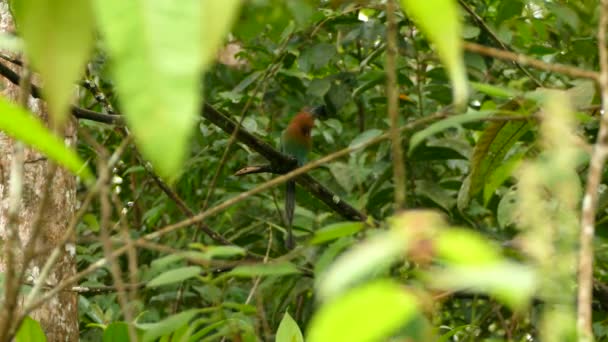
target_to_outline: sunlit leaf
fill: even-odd
[[[378,280],[353,289],[323,305],[313,317],[308,330],[307,340],[312,342],[331,341],[347,341],[351,342],[364,341],[383,341],[399,328],[403,326],[417,314],[417,299],[398,284],[387,280]]]
[[[428,0],[424,1],[410,0],[401,0],[401,3],[406,12],[416,23],[430,41],[434,43],[438,54],[441,60],[445,65],[449,73],[453,86],[453,95],[455,104],[464,109],[468,98],[468,90],[466,69],[464,65],[462,47],[462,26],[460,22],[461,17],[455,0]]]
[[[477,233],[470,230],[465,229],[450,228],[441,231],[435,240],[435,247],[438,257],[444,261],[452,265],[482,265],[490,263],[495,263],[501,259],[497,246],[492,242],[485,239]]]
[[[221,1],[202,1],[201,16],[202,28],[202,55],[203,67],[207,67],[215,57],[217,51],[226,35],[230,29],[239,11],[241,0],[223,0]]]
[[[536,290],[537,284],[537,278],[533,269],[529,267],[510,262],[500,262],[483,265],[465,266],[454,266],[443,269],[438,269],[427,275],[427,279],[434,287],[454,290],[486,293],[495,297],[513,308],[521,308],[527,304]]]
[[[407,246],[407,242],[404,235],[397,231],[382,232],[357,245],[340,256],[320,277],[316,279],[316,287],[320,299],[326,300],[335,296],[342,292],[348,287],[365,278],[385,270],[387,266],[406,250]]]
[[[238,266],[229,272],[227,274],[231,276],[242,277],[269,276],[280,276],[285,275],[296,274],[301,273],[294,264],[289,262],[280,262],[278,263],[270,263],[262,264],[244,265]]]
[[[91,182],[95,179],[92,174],[85,164],[74,151],[65,146],[64,141],[51,133],[40,120],[30,113],[0,97],[0,129],[10,136],[36,149],[46,156],[80,177],[87,182]]]
[[[130,342],[127,323],[123,322],[114,322],[106,326],[108,327],[104,330],[103,337],[103,342]]]
[[[134,135],[136,143],[146,158],[150,160],[160,175],[171,180],[175,179],[189,150],[189,143],[200,107],[200,74],[210,49],[205,43],[217,44],[217,40],[205,41],[211,36],[202,33],[208,27],[203,27],[203,2],[193,0],[177,2],[159,0],[149,1],[95,0],[97,18],[112,61],[112,73],[124,108],[126,120]],[[218,12],[218,21],[225,19],[221,17]]]
[[[289,314],[287,311],[284,315],[279,326],[276,335],[276,342],[304,342],[304,339],[299,327],[297,324]]]
[[[26,316],[18,330],[15,338],[16,342],[46,342],[47,340],[45,335],[40,325],[37,321],[33,319],[28,316]]]
[[[341,222],[339,223],[332,224],[316,231],[313,237],[310,242],[312,244],[318,244],[337,239],[341,237],[353,235],[363,229],[364,225],[364,222]]]
[[[194,277],[198,275],[202,272],[202,268],[198,266],[189,266],[168,271],[161,274],[156,277],[148,282],[146,286],[149,287],[156,287],[164,285],[172,284],[186,280]]]
[[[12,7],[20,34],[24,40],[26,52],[33,65],[42,78],[44,85],[42,90],[49,105],[49,110],[55,120],[59,123],[63,122],[69,113],[68,108],[75,92],[75,83],[82,71],[93,44],[94,19],[90,1],[54,0],[20,0],[14,1]]]

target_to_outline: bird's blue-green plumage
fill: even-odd
[[[302,112],[296,115],[288,126],[283,132],[281,136],[281,152],[290,156],[297,160],[298,166],[302,166],[307,162],[307,158],[312,146],[311,136],[311,132],[314,122],[314,118],[310,113]],[[286,191],[285,208],[288,233],[286,242],[286,246],[290,249],[294,247],[294,242],[292,232],[292,225],[295,206],[295,182],[291,180],[286,182]]]

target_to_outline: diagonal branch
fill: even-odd
[[[339,198],[339,197],[308,175],[302,175],[295,179],[300,185],[332,209],[348,220],[365,221],[367,216]],[[294,168],[295,164],[294,160],[280,153],[270,145],[260,140],[242,128],[237,131],[236,139],[248,146],[266,158],[271,164],[285,172]],[[228,134],[233,134],[236,130],[237,124],[207,103],[204,103],[201,115],[212,123],[220,128]],[[75,117],[87,119],[94,116],[96,121],[107,123],[123,124],[123,120],[121,115],[111,115],[99,113],[73,106],[72,113]],[[0,62],[0,74],[12,82],[18,84],[20,79],[19,75],[13,72]],[[39,88],[32,86],[32,95],[35,97],[40,97],[40,92]]]

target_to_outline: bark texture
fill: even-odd
[[[53,248],[57,246],[76,208],[76,178],[63,168],[58,168],[52,180],[52,186],[48,196],[48,206],[42,214],[39,239],[36,243],[38,253],[28,268],[26,280],[31,281],[36,279]],[[35,218],[40,211],[42,198],[47,180],[47,174],[50,164],[46,158],[32,149],[25,147],[23,189],[18,219],[19,243],[18,253],[22,253],[25,247],[29,242]],[[79,332],[78,327],[77,294],[70,292],[63,292],[32,313],[32,317],[40,322],[49,341],[78,341]],[[8,200],[8,186],[14,141],[0,131],[0,239],[4,240],[6,236]],[[57,264],[50,273],[45,284],[51,286],[76,273],[75,247],[71,245],[62,247],[62,254]],[[14,32],[14,26],[6,0],[0,0],[0,32]],[[0,79],[1,96],[15,102],[19,97],[19,88],[4,79]],[[37,114],[43,121],[48,122],[47,108],[41,100],[36,100],[30,96],[29,101],[30,110]],[[65,128],[65,141],[67,145],[74,146],[76,142],[76,124],[70,121]],[[0,272],[4,272],[6,265],[3,261],[4,251],[0,255]],[[13,67],[14,72],[22,74],[18,67]],[[17,260],[21,260],[23,255],[17,255]]]

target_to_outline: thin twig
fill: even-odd
[[[593,262],[593,242],[595,226],[595,221],[598,199],[598,191],[605,162],[608,155],[608,52],[606,46],[606,33],[608,22],[608,0],[602,0],[598,28],[598,49],[600,69],[599,84],[601,95],[602,113],[598,135],[591,158],[585,193],[583,200],[581,219],[580,246],[578,281],[578,305],[577,326],[582,340],[589,341],[593,340],[592,321]]]
[[[18,253],[22,248],[19,233],[19,215],[22,201],[24,168],[24,147],[22,143],[15,140],[13,146],[10,175],[6,232],[3,249],[5,258],[4,262],[5,268],[3,309],[0,315],[0,341],[10,340],[11,332],[16,329],[14,320],[10,319],[17,308],[18,296],[21,280],[20,278],[23,271],[23,265],[19,265],[17,258]],[[22,107],[28,109],[29,90],[31,86],[31,74],[28,67],[23,68],[24,75],[21,79],[19,98],[19,102]]]
[[[391,148],[392,154],[395,209],[400,210],[404,208],[406,199],[406,174],[399,127],[399,119],[398,96],[399,90],[397,82],[397,70],[396,66],[397,48],[397,35],[398,37],[396,18],[395,14],[396,8],[394,0],[387,0],[386,4],[387,26],[386,76],[387,78],[386,87],[388,107],[388,114],[390,122]]]
[[[546,63],[542,61],[529,56],[508,51],[497,49],[474,43],[465,41],[463,44],[464,49],[468,51],[473,52],[503,60],[510,61],[515,61],[523,65],[528,65],[538,69],[559,73],[572,77],[579,78],[587,78],[599,82],[599,75],[596,71],[591,71],[567,65],[555,63],[555,64]]]
[[[498,37],[498,36],[472,8],[466,4],[464,0],[458,0],[460,5],[469,13],[482,29],[488,33],[492,38],[503,50],[511,51],[513,50]],[[539,87],[543,86],[541,82],[533,75],[532,75],[530,71],[523,67],[522,63],[516,60],[511,60],[511,62],[525,74]]]
[[[190,218],[164,227],[152,233],[148,234],[142,238],[150,240],[156,239],[163,235],[176,230],[193,224],[224,210],[229,207],[246,199],[254,195],[281,184],[291,179],[297,179],[307,172],[322,165],[353,152],[381,142],[390,138],[390,133],[385,133],[375,138],[359,144],[345,148],[314,161],[283,175],[279,176],[260,185],[248,191],[242,193],[220,204]],[[424,124],[446,117],[447,113],[440,112],[412,122],[400,128],[400,131],[407,131]],[[341,201],[339,197],[335,197],[334,201]]]
[[[117,288],[117,295],[118,301],[122,309],[125,320],[127,324],[129,337],[133,341],[137,340],[137,336],[133,326],[133,318],[122,276],[121,270],[116,258],[113,257],[113,247],[110,238],[110,221],[112,212],[112,208],[110,202],[110,174],[111,170],[105,165],[105,161],[108,157],[105,148],[102,148],[96,152],[100,155],[99,162],[99,178],[102,179],[101,186],[99,194],[101,206],[100,233],[100,238],[105,256],[108,261],[110,272]],[[126,246],[128,251],[131,244],[128,243]]]

